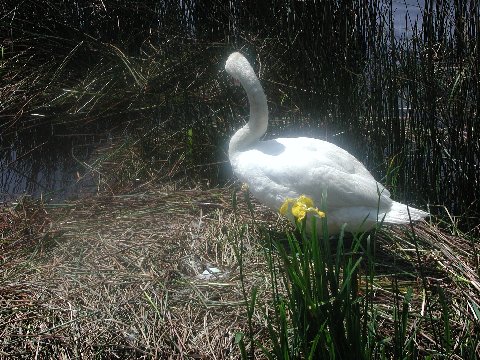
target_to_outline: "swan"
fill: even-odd
[[[267,130],[268,122],[268,108],[265,93],[253,69],[246,58],[240,52],[234,52],[227,59],[225,69],[246,91],[250,108],[249,121],[233,135],[229,143],[228,155],[234,174],[246,185],[253,196],[271,209],[278,211],[287,202],[300,197],[311,199],[317,206],[322,203],[322,194],[326,194],[323,209],[326,213],[329,236],[340,233],[342,225],[346,223],[345,231],[351,232],[366,231],[374,227],[380,221],[393,224],[403,224],[422,219],[430,214],[392,200],[389,191],[374,179],[365,166],[352,155],[334,144],[314,138],[303,137],[293,138],[281,138],[265,141],[260,140]],[[293,215],[287,211],[287,216],[291,222],[295,221]],[[307,221],[314,215],[308,214]],[[321,228],[321,221],[316,222]]]

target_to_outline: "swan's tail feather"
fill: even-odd
[[[422,210],[417,209],[398,202],[394,201],[390,210],[386,214],[384,220],[385,223],[400,224],[409,223],[411,219],[411,221],[415,221],[420,220],[428,216],[430,214]],[[378,219],[381,220],[381,218]]]

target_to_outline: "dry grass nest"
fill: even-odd
[[[239,201],[235,211],[232,205],[232,189],[173,191],[151,190],[147,192],[120,196],[100,196],[81,200],[54,208],[32,203],[28,211],[22,206],[1,209],[2,243],[0,301],[0,357],[33,358],[173,358],[218,359],[238,358],[239,352],[233,340],[237,331],[247,332],[247,323],[238,267],[234,246],[239,246],[242,232],[244,273],[247,292],[254,286],[258,288],[259,308],[254,317],[255,338],[263,343],[266,332],[264,316],[260,308],[268,310],[270,295],[269,273],[258,225],[271,230],[273,236],[280,236],[288,225],[276,214],[255,203],[255,225],[244,201]],[[424,302],[420,273],[424,274],[429,290],[442,287],[456,310],[471,316],[465,299],[479,303],[480,289],[476,253],[471,242],[461,237],[445,234],[432,224],[423,223],[415,225],[414,236],[406,235],[410,227],[396,227],[375,233],[377,286],[371,294],[380,305],[391,302],[394,281],[402,287],[414,287],[413,312],[420,316]],[[426,331],[418,336],[420,346],[431,347],[432,338]],[[382,322],[389,324],[391,310],[385,304]],[[473,330],[458,324],[457,333]],[[416,253],[414,241],[420,251]]]

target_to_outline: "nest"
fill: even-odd
[[[182,358],[215,359],[239,358],[239,350],[234,340],[236,332],[248,332],[244,299],[254,286],[258,291],[258,308],[253,317],[255,339],[267,346],[265,316],[271,305],[270,280],[259,229],[267,229],[273,237],[282,235],[289,226],[281,217],[254,202],[254,219],[245,201],[232,201],[233,189],[167,191],[160,190],[117,196],[98,196],[69,203],[61,207],[46,207],[40,204],[23,219],[30,219],[28,241],[21,243],[25,233],[20,214],[27,214],[22,207],[2,210],[3,266],[0,290],[0,356],[22,358],[94,358]],[[371,294],[379,305],[387,333],[392,320],[388,304],[398,289],[413,287],[415,294],[411,311],[420,317],[426,306],[423,289],[429,289],[429,294],[440,288],[444,289],[456,312],[471,318],[475,316],[468,304],[478,304],[480,297],[479,277],[475,270],[478,259],[472,243],[467,239],[447,234],[431,224],[421,223],[413,227],[391,227],[376,233],[376,285]],[[426,349],[433,347],[433,337],[426,330],[418,336],[419,347]],[[459,337],[470,329],[463,323],[456,323],[454,330]],[[240,249],[242,254],[243,272],[239,271],[236,253]],[[432,303],[433,311],[442,311]],[[263,358],[258,349],[256,357]]]

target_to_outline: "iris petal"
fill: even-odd
[[[305,195],[302,195],[295,200],[291,198],[286,198],[282,204],[279,210],[282,215],[286,215],[290,204],[294,203],[291,209],[292,214],[298,221],[302,221],[305,217],[307,213],[311,213],[322,218],[325,217],[325,213],[321,211],[317,208],[313,206],[314,204],[313,200]]]

